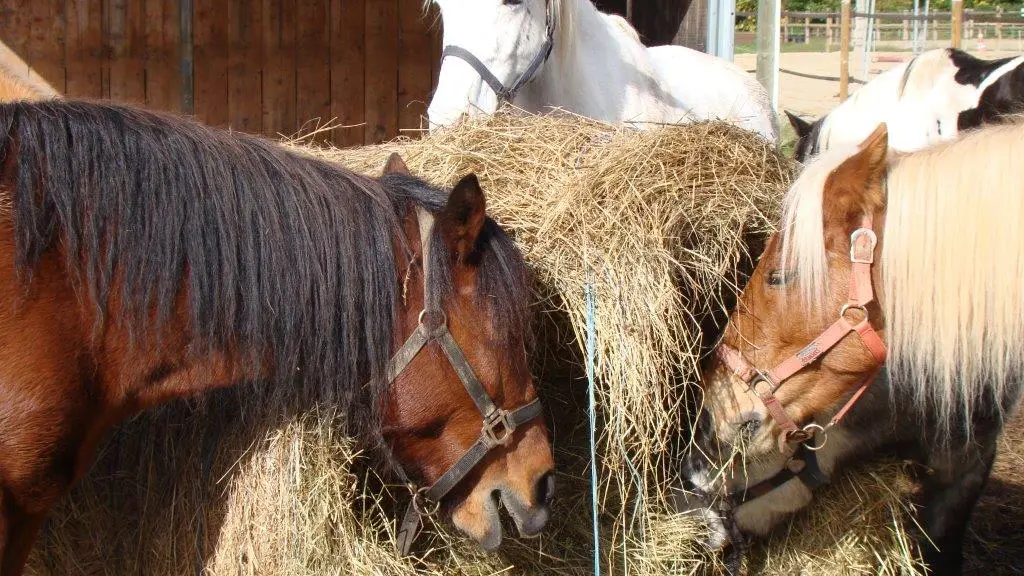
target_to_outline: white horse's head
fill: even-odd
[[[428,119],[431,127],[447,125],[455,121],[464,113],[494,113],[503,98],[513,102],[517,89],[539,71],[551,50],[554,10],[559,0],[433,0],[440,8],[443,21],[443,42],[445,50],[437,88],[428,108]]]

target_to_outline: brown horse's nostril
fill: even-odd
[[[535,489],[535,500],[539,506],[549,506],[553,500],[555,492],[555,483],[554,472],[550,471],[542,476],[537,483]]]
[[[739,426],[739,432],[740,436],[748,440],[753,438],[758,433],[762,426],[762,421],[759,415],[755,413],[745,413],[741,415],[743,419],[742,423]]]

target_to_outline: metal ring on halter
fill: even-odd
[[[748,385],[749,390],[757,394],[758,392],[755,386],[760,382],[767,383],[770,388],[771,393],[773,393],[778,389],[778,385],[768,376],[768,374],[760,370],[756,370],[754,376],[750,381]]]
[[[423,487],[413,492],[412,505],[417,514],[424,517],[429,517],[435,515],[438,511],[440,507],[440,502],[432,502],[427,498],[426,494],[430,487]]]
[[[864,305],[854,304],[848,304],[843,304],[840,310],[839,316],[854,326],[858,326],[868,321],[869,317],[869,313]],[[850,322],[850,320],[846,318],[846,313],[850,310],[858,310],[863,314],[863,318],[855,322]]]
[[[424,309],[419,313],[418,322],[426,330],[428,334],[437,334],[441,329],[447,325],[447,318],[445,313],[440,310],[432,310]],[[430,325],[424,322],[425,319],[428,319],[435,314],[439,315],[439,322],[435,325]]]
[[[827,433],[827,427],[824,427],[816,423],[811,423],[804,426],[802,430],[807,433],[809,436],[808,440],[804,442],[806,448],[811,451],[818,451],[825,447],[828,438]],[[809,442],[816,436],[815,430],[822,432],[823,439],[821,443],[817,445],[813,445]]]

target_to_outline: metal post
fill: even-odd
[[[866,58],[866,48],[865,41],[867,37],[866,30],[868,26],[868,20],[864,15],[870,11],[870,0],[852,0],[851,5],[852,11],[859,15],[852,19],[851,40],[851,48],[853,52],[853,68],[849,71],[854,75],[866,76],[866,70],[860,70],[860,67],[865,66]]]
[[[951,7],[952,7],[951,22],[951,47],[959,49],[961,46],[962,38],[963,6],[963,0],[952,0]]]
[[[930,12],[930,0],[925,0],[924,13],[925,19],[923,23],[923,50],[927,50],[928,35],[929,23],[928,17]]]
[[[757,63],[756,70],[757,78],[769,93],[773,110],[779,110],[779,64],[781,25],[781,0],[759,0],[757,22]]]
[[[849,87],[849,60],[851,33],[851,0],[842,0],[841,7],[840,30],[840,85],[839,89],[841,102],[847,100]]]
[[[870,55],[873,51],[873,32],[875,8],[875,0],[867,0],[867,7],[868,17],[865,22],[864,31],[864,37],[863,50],[861,54],[862,59],[861,78],[867,78],[869,71],[869,67]]]
[[[921,53],[920,39],[919,35],[920,29],[920,24],[918,19],[920,12],[920,0],[914,0],[913,9],[913,14],[915,18],[913,22],[912,41],[912,52],[915,56]]]
[[[707,35],[707,53],[711,54],[732,62],[734,55],[735,10],[735,0],[708,0]]]

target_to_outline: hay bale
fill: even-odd
[[[591,285],[596,298],[599,451],[602,557],[613,572],[646,575],[697,572],[716,565],[713,556],[699,544],[702,528],[691,518],[672,514],[667,493],[674,478],[682,407],[695,376],[702,345],[701,325],[724,310],[746,250],[772,228],[781,195],[791,179],[792,165],[754,135],[719,122],[638,132],[577,118],[498,115],[417,139],[351,150],[322,149],[289,143],[299,151],[376,175],[389,151],[400,151],[413,172],[437,184],[449,185],[469,170],[478,173],[488,195],[490,213],[516,237],[537,277],[536,302],[542,335],[534,355],[545,404],[553,415],[560,488],[551,527],[541,539],[522,542],[509,538],[500,554],[484,555],[443,526],[424,540],[431,548],[417,561],[396,558],[391,543],[395,493],[362,469],[347,439],[337,437],[338,416],[312,399],[293,398],[257,383],[141,416],[121,428],[90,475],[55,512],[32,559],[32,573],[263,574],[406,574],[418,569],[428,573],[493,574],[504,570],[532,574],[586,574],[591,572],[590,495],[582,357],[586,316],[584,290]],[[890,539],[876,525],[843,519],[853,540],[841,553],[866,567],[907,542],[898,528]],[[790,534],[788,544],[795,560],[827,565],[829,552],[803,534]],[[869,490],[862,481],[861,504],[837,504],[844,514],[885,500],[884,481]],[[767,571],[787,570],[774,555],[759,561]]]

